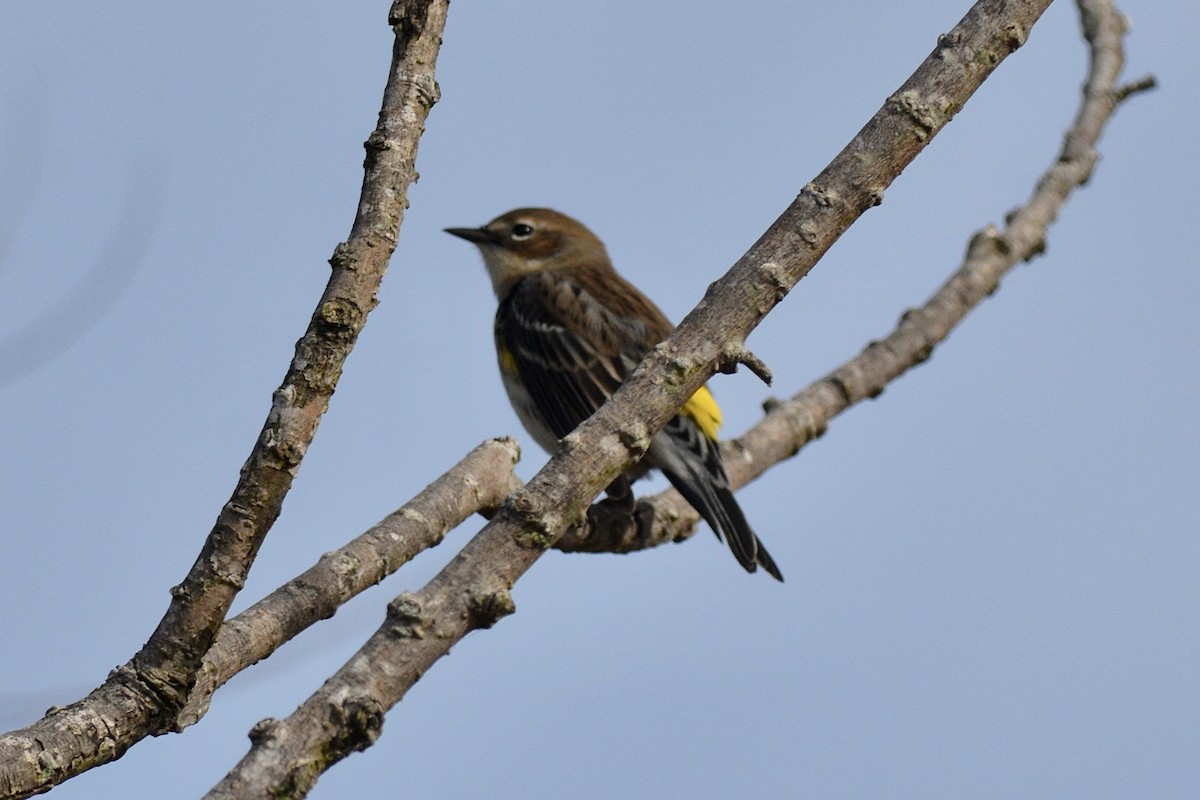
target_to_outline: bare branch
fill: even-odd
[[[377,127],[367,141],[364,180],[357,213],[348,241],[337,247],[330,261],[333,273],[280,388],[275,391],[271,410],[230,500],[225,505],[185,581],[172,590],[172,601],[163,619],[142,650],[81,702],[52,710],[38,723],[0,738],[0,798],[22,797],[42,791],[91,767],[117,758],[141,738],[177,729],[177,714],[187,701],[199,667],[279,510],[340,376],[342,366],[366,320],[394,247],[407,203],[407,188],[414,179],[417,145],[438,90],[433,77],[448,0],[411,0],[394,5],[389,20],[396,30],[393,57]]]
[[[1021,45],[1050,0],[985,0],[976,5],[856,137],[722,280],[713,285],[700,305],[687,316],[669,340],[657,348],[603,408],[561,442],[560,449],[525,488],[514,492],[493,520],[421,591],[400,596],[389,607],[388,619],[356,655],[285,721],[266,720],[254,729],[250,753],[209,793],[208,798],[303,797],[324,770],[351,752],[369,747],[380,732],[384,715],[431,666],[468,632],[489,626],[513,609],[509,588],[569,526],[582,518],[590,500],[637,457],[649,438],[720,365],[725,342],[742,340],[860,214],[881,201],[884,189],[949,120],[1004,57]]]
[[[240,671],[266,658],[286,642],[320,620],[330,618],[342,604],[396,571],[419,553],[440,544],[445,535],[475,513],[490,513],[521,483],[512,470],[520,455],[517,442],[509,437],[485,441],[406,504],[342,547],[323,555],[315,565],[236,616],[226,621],[206,656],[187,705],[179,719],[180,728],[196,723],[207,711],[212,694]]]
[[[1046,232],[1073,190],[1087,182],[1098,156],[1093,149],[1118,104],[1137,92],[1155,87],[1153,75],[1118,88],[1122,56],[1120,40],[1125,27],[1121,17],[1107,0],[1080,0],[1085,33],[1091,52],[1091,65],[1075,121],[1066,134],[1063,149],[1040,178],[1031,199],[1011,213],[1003,231],[990,226],[974,234],[959,270],[921,307],[904,312],[896,328],[886,338],[869,344],[862,353],[784,402],[774,398],[763,405],[767,416],[739,439],[724,443],[725,464],[733,485],[739,489],[823,434],[832,418],[865,399],[877,397],[892,380],[925,361],[972,309],[993,293],[1004,275],[1014,266],[1043,252]],[[699,516],[672,488],[657,495],[638,500],[637,524],[631,524],[628,515],[592,513],[585,524],[571,528],[555,547],[566,552],[627,552],[688,539],[695,531]]]

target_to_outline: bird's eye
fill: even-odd
[[[533,235],[534,229],[531,225],[524,223],[517,223],[512,226],[511,231],[511,239],[518,241],[527,239]]]

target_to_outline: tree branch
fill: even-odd
[[[1108,0],[1078,0],[1084,35],[1089,46],[1090,66],[1075,119],[1065,135],[1063,148],[1038,181],[1030,200],[1010,213],[1002,231],[990,225],[973,235],[961,266],[923,306],[904,312],[896,328],[884,339],[870,343],[863,352],[786,401],[772,400],[763,405],[768,415],[739,439],[724,443],[724,459],[732,484],[739,489],[823,434],[832,418],[863,400],[877,397],[887,385],[910,369],[924,362],[971,310],[994,292],[1003,276],[1017,264],[1043,253],[1046,233],[1073,190],[1086,184],[1099,157],[1094,148],[1117,105],[1135,93],[1155,87],[1152,75],[1125,85],[1118,85],[1123,59],[1121,43],[1126,23]],[[556,544],[556,548],[568,552],[629,552],[689,538],[695,532],[699,516],[673,488],[640,500],[636,520],[644,521],[642,525],[632,524],[627,514],[591,513],[586,523],[569,530]]]
[[[177,729],[177,716],[187,700],[200,665],[280,508],[330,399],[344,363],[377,300],[376,293],[394,247],[407,202],[407,188],[414,179],[417,144],[438,91],[433,77],[448,0],[408,0],[395,3],[388,18],[396,33],[393,57],[377,127],[366,142],[365,172],[358,211],[348,240],[336,248],[331,259],[332,275],[280,388],[275,391],[269,415],[229,501],[225,504],[196,561],[183,582],[172,590],[172,600],[164,617],[142,650],[84,699],[64,708],[55,708],[36,724],[0,737],[0,798],[23,797],[42,791],[93,766],[113,760],[142,738]]]
[[[645,450],[653,433],[712,375],[731,346],[737,347],[862,212],[880,202],[885,188],[962,106],[1000,61],[1020,46],[1050,0],[983,0],[948,34],[941,37],[936,50],[835,159],[681,323],[671,338],[654,350],[610,401],[561,443],[558,451],[525,488],[514,492],[487,526],[422,590],[395,598],[383,625],[349,661],[285,721],[266,720],[253,730],[251,752],[208,794],[209,798],[303,797],[324,770],[353,751],[368,748],[379,735],[384,715],[452,645],[472,630],[486,628],[514,610],[509,588],[585,511],[590,500]]]
[[[181,728],[195,723],[206,713],[212,694],[240,671],[270,656],[276,649],[319,620],[330,618],[343,603],[386,578],[422,551],[438,545],[444,536],[476,512],[490,513],[521,484],[512,469],[519,458],[519,447],[511,437],[485,441],[411,500],[346,545],[325,555],[312,567],[223,624],[210,651],[205,655],[198,679],[179,721]]]

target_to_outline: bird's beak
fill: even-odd
[[[476,244],[493,244],[497,243],[497,238],[495,234],[485,228],[445,228],[445,232]]]

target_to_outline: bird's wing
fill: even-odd
[[[611,270],[605,274],[561,270],[532,273],[519,281],[498,308],[495,324],[496,344],[511,355],[513,364],[536,407],[556,437],[563,437],[597,410],[649,350],[669,335],[671,326],[659,309]]]

